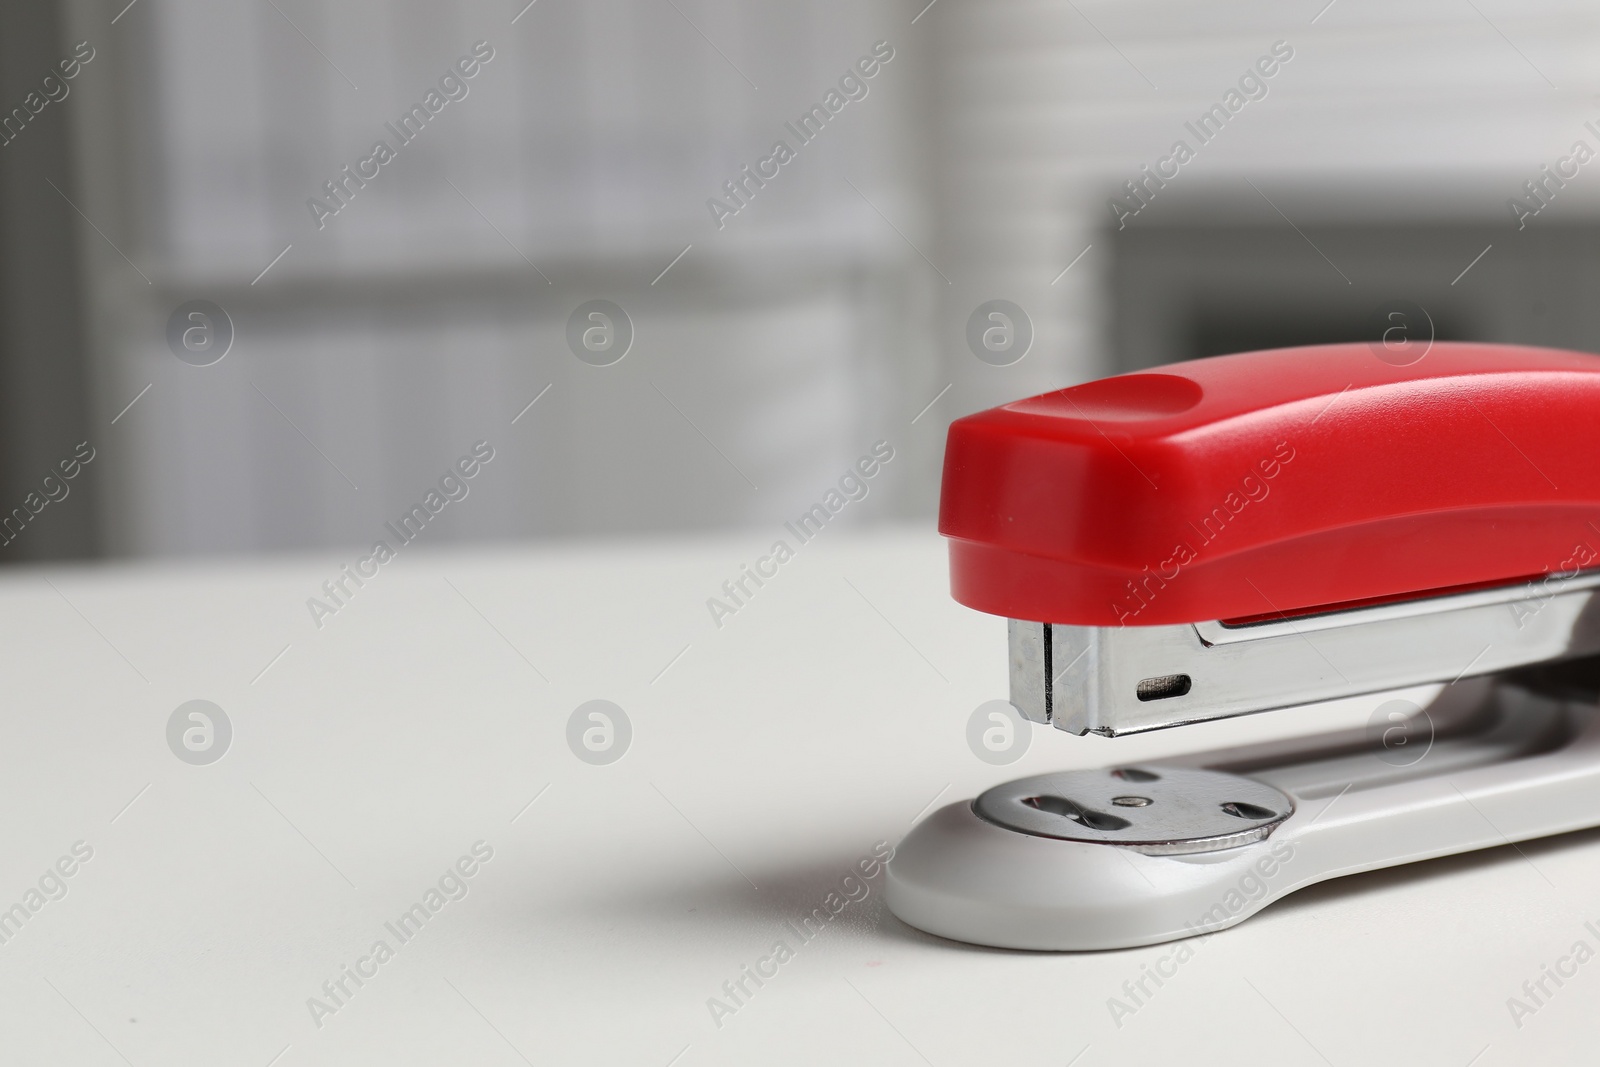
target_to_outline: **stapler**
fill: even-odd
[[[1530,347],[1434,342],[1401,358],[1364,343],[1271,350],[1202,359],[1077,385],[961,418],[949,427],[939,519],[957,602],[1008,620],[1010,702],[1025,719],[1074,734],[1111,737],[1254,713],[1290,716],[1315,703],[1355,697],[1372,706],[1368,726],[1247,747],[1021,778],[935,811],[909,831],[887,868],[886,903],[908,925],[958,941],[1020,949],[1091,950],[1152,944],[1225,929],[1299,888],[1334,877],[1600,825],[1600,356]],[[1426,685],[1423,708],[1398,697]]]

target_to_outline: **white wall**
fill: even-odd
[[[1446,220],[1514,230],[1504,200],[1565,151],[1593,117],[1600,12],[1574,2],[1233,3],[1111,2],[816,0],[770,6],[715,0],[541,0],[518,18],[510,0],[385,6],[368,0],[222,5],[196,0],[143,0],[116,23],[84,0],[73,18],[100,51],[73,101],[82,173],[73,191],[100,232],[85,226],[108,479],[107,544],[124,554],[245,550],[362,542],[477,437],[503,444],[494,477],[439,530],[441,539],[594,534],[773,524],[810,502],[874,439],[888,437],[904,459],[860,516],[931,514],[945,426],[955,415],[1111,371],[1112,303],[1137,315],[1137,293],[1109,289],[1119,242],[1106,201],[1282,39],[1295,55],[1128,227],[1234,220],[1284,228],[1284,254],[1325,269],[1292,227]],[[319,231],[305,204],[478,39],[491,41],[496,57],[400,157]],[[896,54],[855,102],[720,231],[704,203],[881,38]],[[187,367],[167,352],[163,325],[175,305],[201,297],[223,305],[239,330],[235,349],[214,368]],[[564,344],[566,315],[598,296],[628,309],[638,337],[627,359],[608,369],[580,364]],[[977,304],[999,297],[1023,306],[1037,334],[1028,357],[1009,367],[987,366],[969,352],[964,327]],[[1583,170],[1535,225],[1596,215],[1600,162]],[[509,420],[547,384],[551,391],[514,426]],[[113,427],[109,420],[148,384],[151,390]]]

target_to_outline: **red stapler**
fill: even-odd
[[[1436,342],[1405,362],[1364,343],[1233,354],[1094,381],[974,414],[949,428],[939,529],[949,539],[953,596],[964,605],[1009,619],[1010,701],[1025,718],[1076,734],[1120,735],[1367,694],[1374,712],[1368,729],[1159,761],[1023,778],[938,810],[908,833],[888,869],[887,904],[906,923],[961,941],[1024,949],[1097,949],[1156,943],[1231,926],[1296,888],[1341,875],[1600,825],[1600,462],[1600,356],[1527,347]],[[1383,694],[1426,683],[1443,684],[1425,710]]]

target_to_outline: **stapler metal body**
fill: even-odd
[[[952,589],[958,602],[1008,619],[1010,701],[1025,718],[1075,734],[1119,735],[1368,694],[1375,728],[1269,746],[1020,779],[936,811],[910,832],[888,868],[887,903],[903,921],[953,939],[1015,948],[1094,949],[1153,943],[1229,927],[1294,889],[1339,875],[1600,825],[1600,477],[1600,356],[1533,348],[1439,342],[1402,367],[1358,343],[1223,356],[1091,382],[965,417],[949,428],[939,529],[950,540]],[[1386,711],[1385,694],[1430,682],[1443,687],[1429,708]]]

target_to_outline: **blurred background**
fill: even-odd
[[[0,561],[254,553],[369,544],[478,439],[496,448],[493,466],[427,530],[429,542],[605,537],[775,525],[802,512],[878,439],[897,457],[850,516],[859,523],[931,519],[947,422],[1005,400],[1136,367],[1248,348],[1381,337],[1398,308],[1413,334],[1600,349],[1600,165],[1599,10],[1575,0],[1301,0],[1204,5],[1152,0],[794,0],[780,5],[711,0],[8,0],[0,20],[0,513],[14,517]],[[85,441],[95,456],[62,497],[40,505],[45,477]],[[794,154],[760,185],[746,175],[781,139]],[[349,179],[382,139],[396,154],[363,183]],[[391,127],[422,106],[409,141]],[[450,72],[476,54],[472,77]]]

